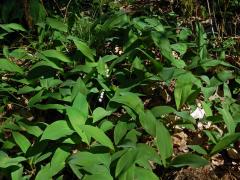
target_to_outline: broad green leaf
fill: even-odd
[[[0,58],[0,71],[16,72],[21,74],[25,73],[23,72],[23,68],[22,70],[19,66],[12,62],[6,59],[4,59]]]
[[[224,137],[215,145],[210,153],[212,155],[217,153],[228,147],[229,145],[233,143],[239,139],[240,139],[240,133],[233,133],[235,134],[230,134]]]
[[[124,154],[120,157],[117,163],[115,171],[115,176],[116,178],[122,174],[124,174],[130,167],[134,165],[138,155],[138,153],[135,149],[131,149],[129,150]]]
[[[175,59],[175,58],[172,54],[172,52],[170,44],[169,39],[161,35],[161,33],[156,32],[152,32],[151,35],[152,39],[155,44],[159,49],[161,53],[166,59],[170,61],[172,65],[178,68],[184,68],[186,65],[184,61],[180,59]]]
[[[50,58],[52,58],[60,60],[60,61],[68,63],[72,61],[66,56],[66,55],[59,51],[51,49],[52,50],[46,50],[41,52],[41,54],[42,54],[47,57]]]
[[[104,174],[109,177],[110,176],[111,177],[109,170],[109,168],[111,161],[111,157],[110,153],[92,153],[85,151],[79,151],[71,156],[68,160],[68,163],[75,174],[79,177],[81,177],[82,170],[83,170],[89,174],[96,175],[100,174]]]
[[[185,75],[180,76],[176,81],[174,92],[174,95],[177,109],[178,109],[185,103],[187,99],[190,95],[192,91],[192,85],[193,85],[191,81],[191,79],[188,74],[183,74]]]
[[[196,152],[203,155],[207,155],[207,151],[205,149],[198,145],[189,145],[187,146]]]
[[[21,133],[17,132],[12,132],[13,137],[15,141],[23,152],[26,153],[28,149],[31,145],[30,141],[23,135]]]
[[[144,106],[141,100],[135,93],[129,92],[121,92],[120,95],[115,96],[110,100],[121,104],[123,104],[129,107],[135,111],[135,112],[139,114],[144,110]]]
[[[187,44],[185,43],[175,43],[177,44],[173,44],[172,43],[171,48],[179,53],[181,54],[179,55],[182,55],[186,53],[187,49]]]
[[[73,102],[73,103],[72,107],[80,111],[86,120],[88,116],[88,103],[86,97],[86,96],[79,92],[75,98]]]
[[[229,111],[226,109],[219,109],[221,108],[218,109],[220,113],[221,115],[222,113],[223,119],[227,127],[229,133],[233,134],[235,131],[237,125]]]
[[[85,97],[88,93],[88,89],[87,89],[85,84],[81,78],[78,78],[73,87],[72,92],[72,100],[77,96],[79,92],[83,95],[85,95]]]
[[[139,167],[136,166],[134,172],[134,179],[139,180],[148,180],[146,179],[153,180],[159,180],[158,176],[154,174],[151,170],[149,170]]]
[[[18,169],[14,170],[11,174],[11,179],[14,180],[21,180],[23,175],[23,167],[21,166],[19,166]]]
[[[173,153],[173,144],[171,138],[171,136],[169,132],[164,125],[160,122],[156,123],[156,143],[160,153],[161,159],[163,163],[164,166],[168,165],[167,164],[167,159],[171,157]]]
[[[208,55],[207,49],[206,44],[207,46],[207,35],[202,24],[200,23],[196,23],[196,29],[198,37],[198,50],[201,61],[206,59]]]
[[[43,132],[41,128],[38,126],[31,123],[31,126],[29,122],[29,124],[27,124],[23,122],[18,122],[19,126],[24,129],[27,133],[31,134],[37,137],[39,137],[42,133]]]
[[[147,18],[143,20],[148,23],[150,27],[155,29],[156,31],[160,32],[164,32],[165,31],[164,27],[160,21],[159,19],[155,18]]]
[[[41,101],[43,97],[43,95],[42,97],[43,91],[39,91],[36,95],[33,96],[29,99],[28,106],[31,107],[35,104]]]
[[[150,162],[150,161],[157,164],[162,165],[161,159],[158,153],[155,148],[156,147],[152,147],[146,144],[140,143],[139,142],[136,146],[138,153],[138,157],[136,161],[136,165],[137,164],[142,167],[146,169],[147,169],[151,170],[152,168]]]
[[[112,175],[104,174],[95,174],[91,175],[87,175],[82,179],[85,180],[97,180],[95,179],[104,180],[112,180],[114,179],[110,176]]]
[[[25,59],[23,60],[28,59],[32,59],[32,58],[29,54],[26,49],[21,48],[17,48],[19,49],[16,49],[12,51],[10,52],[12,53],[7,54],[10,56],[8,57],[13,57],[19,60]]]
[[[157,121],[153,114],[152,114],[150,110],[145,111],[147,112],[141,112],[139,116],[139,119],[142,126],[146,132],[153,136],[156,136],[156,125]]]
[[[33,65],[30,69],[30,71],[34,71],[35,72],[37,68],[41,68],[45,66],[50,68],[58,70],[63,71],[63,68],[61,68],[54,63],[55,62],[43,60],[41,61],[40,61]]]
[[[26,158],[19,156],[15,158],[12,158],[8,156],[5,152],[1,151],[0,152],[0,168],[7,168],[11,166],[18,166],[20,162],[25,161],[26,159]]]
[[[94,51],[88,47],[88,46],[85,42],[78,40],[75,38],[73,38],[74,43],[79,51],[82,51],[80,52],[90,60],[94,62],[94,56],[96,55]]]
[[[38,180],[46,179],[50,179],[55,175],[61,171],[65,166],[65,161],[70,154],[70,153],[60,148],[58,148],[55,152],[52,158],[50,163],[49,163],[45,166],[41,168],[41,169],[38,173],[35,179]]]
[[[107,116],[111,115],[111,111],[107,111],[103,108],[101,107],[96,108],[93,112],[92,117],[93,115],[93,123],[94,123],[106,117]]]
[[[103,60],[100,59],[98,62],[97,69],[98,73],[105,77],[108,75],[107,72],[107,65],[104,61],[103,63]]]
[[[43,3],[38,1],[29,1],[29,8],[31,9],[29,9],[33,22],[34,26],[35,24],[38,25],[40,23],[45,22],[46,16],[47,16],[47,12],[45,8]]]
[[[113,129],[114,125],[111,121],[107,120],[103,120],[101,123],[100,129],[101,129],[105,132],[109,130]]]
[[[183,28],[177,36],[178,36],[180,40],[187,40],[188,36],[190,36],[192,34],[191,30],[187,28]]]
[[[33,88],[29,86],[25,86],[21,88],[19,88],[17,93],[20,94],[26,94],[32,92],[34,92],[36,88]]]
[[[114,150],[114,147],[111,140],[109,138],[102,130],[97,127],[92,126],[88,125],[82,125],[81,128],[87,135],[93,138],[101,144],[105,146],[110,148],[110,149]]]
[[[82,130],[81,126],[85,124],[86,119],[83,115],[78,109],[71,107],[70,107],[66,109],[69,120],[73,128],[78,134],[82,139],[82,141],[88,144],[89,144],[89,139],[85,132]]]
[[[55,18],[47,18],[46,21],[47,24],[54,29],[55,29],[59,31],[66,32],[68,31],[68,28],[66,24],[68,23],[65,23]]]
[[[31,107],[34,107],[38,109],[45,110],[53,109],[62,110],[67,108],[63,105],[57,104],[36,104]]]
[[[158,118],[161,118],[161,116],[172,113],[176,112],[176,111],[173,107],[169,106],[156,106],[151,109],[151,110],[154,116]]]
[[[205,112],[206,117],[212,116],[213,114],[211,109],[211,105],[209,103],[203,102],[202,101],[202,105]]]
[[[124,27],[124,25],[129,23],[129,21],[130,21],[128,16],[124,13],[118,13],[114,14],[111,18],[110,16],[104,23],[102,27],[103,31],[108,31],[114,28],[120,28]]]
[[[226,62],[220,60],[206,59],[205,61],[201,61],[200,65],[206,70],[209,68],[219,66],[217,65],[222,65],[228,67],[234,67],[232,65]]]
[[[127,132],[128,128],[128,126],[126,122],[119,121],[115,127],[114,130],[114,141],[116,145],[117,145]]]
[[[110,153],[93,153],[86,151],[78,151],[77,153],[73,154],[69,157],[68,163],[70,164],[74,164],[80,166],[85,167],[86,170],[90,171],[92,171],[88,169],[90,168],[94,168],[92,167],[96,164],[100,165],[104,165],[105,167],[109,167],[111,162],[111,157]]]
[[[230,79],[233,79],[234,78],[233,71],[227,70],[223,70],[225,71],[221,71],[217,73],[217,79],[221,81],[222,82],[224,82]]]
[[[12,30],[17,31],[26,31],[23,27],[22,25],[15,23],[10,23],[8,24],[0,24],[0,27],[8,32],[12,32]]]
[[[162,71],[163,67],[163,65],[158,61],[154,58],[152,57],[147,53],[143,50],[139,48],[136,48],[136,50],[140,51],[145,57],[146,55],[146,59],[147,57],[153,64],[156,72],[159,73]]]
[[[65,137],[72,134],[75,131],[71,130],[66,121],[62,120],[58,120],[60,121],[56,121],[49,125],[47,127],[44,131],[42,135],[41,140],[49,139],[50,140],[55,140],[59,139],[63,137]]]
[[[174,167],[177,167],[190,166],[194,168],[196,168],[204,166],[208,164],[209,163],[208,160],[205,159],[200,156],[199,156],[195,154],[182,154],[184,155],[180,155],[173,159],[170,165]]]

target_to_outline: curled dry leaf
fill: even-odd
[[[188,135],[183,132],[179,132],[181,133],[175,133],[172,137],[173,144],[175,148],[176,149],[178,150],[176,151],[184,152],[188,152],[187,141]]]
[[[211,161],[214,166],[220,166],[224,164],[224,160],[221,154],[216,154],[211,157]]]
[[[236,160],[240,160],[240,156],[239,152],[235,149],[233,148],[231,148],[227,150],[227,153],[230,158]]]

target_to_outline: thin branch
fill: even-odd
[[[64,22],[65,22],[67,17],[68,11],[69,6],[72,0],[69,0],[69,1],[66,7],[64,18]]]
[[[212,32],[215,39],[215,34],[213,26],[213,22],[211,12],[209,1],[210,0],[207,0],[207,4],[208,10],[210,17],[210,21]]]

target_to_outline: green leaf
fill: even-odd
[[[235,131],[237,125],[233,118],[228,110],[224,108],[225,109],[220,109],[220,108],[218,109],[220,113],[221,115],[222,113],[223,119],[227,127],[229,133],[233,134]]]
[[[49,61],[44,60],[40,61],[33,65],[30,69],[30,71],[31,71],[35,70],[35,72],[37,68],[41,68],[45,66],[50,68],[58,70],[63,71],[63,69],[56,65],[54,62],[50,61]]]
[[[12,132],[13,137],[15,141],[23,152],[26,153],[28,149],[31,145],[31,144],[27,138],[25,136],[18,132]]]
[[[12,158],[8,156],[5,152],[1,151],[0,152],[0,168],[7,168],[11,166],[18,166],[20,162],[27,160],[23,157],[19,156],[15,158]]]
[[[104,130],[102,130],[97,127],[92,126],[88,125],[82,125],[81,128],[85,133],[91,137],[92,137],[101,144],[105,146],[110,148],[110,149],[114,150],[114,147],[111,140],[109,138],[103,131]]]
[[[187,44],[185,43],[175,43],[177,44],[172,44],[171,47],[172,49],[179,53],[181,54],[179,55],[182,55],[186,53],[187,49]]]
[[[45,166],[41,168],[41,169],[38,173],[35,179],[38,180],[46,179],[50,179],[59,172],[65,167],[65,161],[70,154],[70,153],[60,148],[58,148],[55,152],[50,163],[49,163]]]
[[[156,106],[151,109],[151,110],[154,116],[158,118],[160,118],[164,115],[176,112],[176,111],[173,107],[169,106]]]
[[[130,167],[134,165],[138,155],[138,153],[135,149],[131,149],[129,150],[124,154],[120,157],[117,163],[115,171],[115,177],[121,176],[120,175],[125,173]]]
[[[138,153],[138,157],[136,163],[137,164],[142,167],[146,169],[147,169],[151,170],[152,168],[150,162],[155,163],[161,165],[162,165],[161,159],[158,152],[156,151],[155,147],[152,147],[146,144],[140,143],[139,142],[136,146]]]
[[[178,68],[184,68],[186,65],[184,61],[180,59],[177,60],[172,54],[172,52],[170,44],[169,39],[161,35],[161,33],[156,32],[152,32],[151,35],[152,38],[154,43],[159,49],[161,53],[166,59],[170,61],[172,65]]]
[[[103,29],[103,31],[108,31],[115,28],[120,28],[124,27],[124,25],[129,23],[129,21],[130,21],[128,16],[124,13],[120,12],[122,13],[117,13],[113,15],[114,16],[108,18],[104,23],[102,27]]]
[[[88,47],[88,46],[85,42],[78,40],[75,38],[73,38],[74,43],[79,51],[82,51],[80,52],[90,60],[94,62],[94,56],[96,55],[94,51]]]
[[[191,30],[187,28],[183,28],[177,36],[178,36],[180,40],[187,40],[188,36],[190,36],[192,34]]]
[[[135,111],[135,112],[139,114],[144,110],[144,106],[141,100],[135,93],[129,92],[121,92],[120,95],[116,96],[115,96],[110,100],[121,104],[123,104],[129,107]]]
[[[147,112],[141,112],[139,116],[139,119],[142,126],[146,132],[153,136],[156,136],[156,124],[157,120],[156,119],[153,115],[150,110],[145,111]]]
[[[240,139],[240,133],[233,133],[235,134],[231,134],[224,137],[215,145],[210,153],[212,155],[217,153],[228,147],[229,145],[233,143],[239,139]]]
[[[198,145],[189,145],[187,146],[196,152],[203,155],[207,155],[207,151],[205,149]]]
[[[14,180],[21,180],[23,175],[23,167],[21,166],[19,166],[19,168],[15,170],[11,173],[11,179]]]
[[[60,121],[56,121],[49,125],[47,127],[44,131],[42,135],[41,140],[49,139],[50,140],[55,140],[59,139],[63,137],[65,137],[72,134],[74,131],[70,129],[66,121],[64,120],[58,120]]]
[[[75,98],[73,102],[73,103],[72,107],[80,111],[86,120],[88,116],[88,104],[86,96],[79,92]]]
[[[153,173],[152,171],[139,167],[136,166],[134,172],[134,179],[139,180],[148,180],[146,179],[153,180],[159,180],[158,176]]]
[[[182,154],[184,155],[180,155],[173,159],[170,165],[174,167],[177,167],[190,166],[194,168],[196,168],[204,166],[208,164],[209,162],[205,159],[200,156],[193,154]]]
[[[63,53],[56,50],[50,49],[52,50],[46,50],[41,52],[41,54],[42,54],[47,57],[50,58],[52,58],[60,60],[60,61],[68,63],[72,61],[64,54]]]
[[[193,86],[191,79],[188,74],[184,74],[179,77],[178,78],[175,85],[174,94],[176,105],[177,109],[178,109],[185,103],[187,99],[190,95],[192,91],[192,84]]]
[[[45,110],[53,109],[62,110],[67,108],[63,105],[59,104],[36,104],[31,107],[34,107],[38,109]]]
[[[31,107],[36,103],[40,102],[43,98],[42,93],[43,95],[43,91],[44,90],[40,91],[35,95],[30,98],[28,104],[29,107]]]
[[[94,174],[92,175],[87,175],[82,179],[85,180],[97,180],[95,179],[104,180],[113,180],[113,179],[110,175],[106,174]]]
[[[203,101],[202,104],[203,108],[205,112],[206,117],[212,116],[213,114],[211,109],[211,105],[210,104]]]
[[[165,167],[166,167],[167,164],[166,163],[167,159],[171,157],[173,153],[173,146],[170,133],[168,131],[164,125],[160,122],[159,122],[157,123],[156,124],[156,143],[159,150],[162,162]]]
[[[66,32],[68,31],[68,27],[67,27],[66,23],[60,21],[55,18],[48,18],[47,17],[46,22],[50,27],[59,31]]]
[[[86,119],[78,109],[71,107],[70,107],[66,109],[67,114],[70,122],[73,128],[82,139],[82,141],[88,144],[89,144],[89,139],[85,132],[81,129],[81,126],[85,124]]]
[[[43,132],[40,127],[31,123],[31,126],[29,122],[29,124],[26,124],[22,122],[18,122],[19,126],[25,130],[26,130],[27,133],[34,135],[34,136],[39,137],[42,133]]]
[[[22,74],[24,73],[23,71],[19,66],[12,62],[6,59],[4,59],[0,58],[0,71],[3,71],[14,72]]]
[[[116,145],[118,144],[123,137],[127,132],[128,128],[128,126],[126,122],[119,121],[115,127],[114,132],[114,141]]]
[[[12,30],[17,31],[26,31],[23,27],[22,25],[15,23],[10,23],[8,24],[0,24],[0,27],[8,32],[12,32]]]
[[[92,114],[93,118],[93,123],[94,123],[106,117],[107,116],[111,115],[112,112],[111,111],[107,111],[103,108],[101,107],[96,108],[93,112],[93,116]]]

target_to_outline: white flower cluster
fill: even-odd
[[[191,115],[194,119],[201,119],[199,120],[203,119],[203,118],[205,114],[205,113],[204,109],[201,108],[201,104],[199,103],[196,105],[199,106],[195,109],[196,110],[192,112]]]
[[[105,66],[105,70],[106,68],[105,73],[107,78],[110,77],[109,72],[110,71],[108,67],[107,66],[106,64]]]
[[[104,92],[103,90],[100,94],[100,96],[98,100],[100,102],[102,102],[104,97]]]

